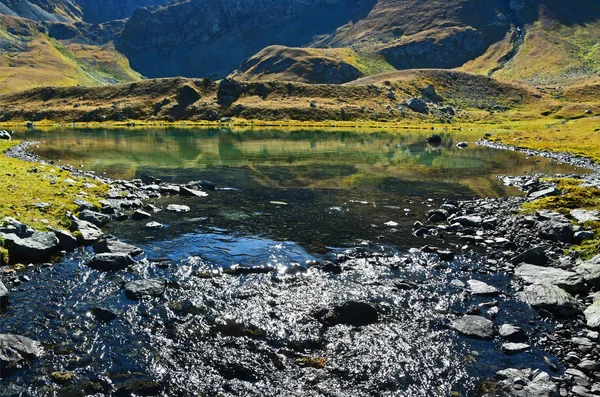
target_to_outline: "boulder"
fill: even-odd
[[[328,326],[333,326],[339,324],[343,324],[360,327],[375,323],[378,321],[378,311],[374,306],[368,303],[357,301],[348,301],[329,310],[325,309],[317,313],[316,317],[322,322]]]
[[[87,221],[74,218],[73,217],[71,227],[71,232],[79,232],[79,235],[77,237],[78,241],[83,244],[90,244],[99,239],[103,234],[102,230],[93,224]]]
[[[11,261],[24,261],[43,262],[58,250],[59,241],[55,234],[51,232],[40,232],[26,227],[26,226],[15,221],[17,227],[2,227],[0,230],[0,238],[4,241],[3,246],[9,250]]]
[[[530,201],[536,200],[541,198],[560,195],[560,192],[556,187],[553,186],[549,187],[535,188],[528,192],[526,196]]]
[[[101,227],[107,224],[111,220],[110,216],[98,212],[87,210],[82,210],[79,215],[78,218],[81,220],[87,221],[93,224],[98,227]]]
[[[463,149],[468,147],[469,146],[467,142],[460,142],[456,144],[456,147],[460,149]]]
[[[600,254],[587,261],[583,262],[574,268],[577,273],[582,275],[583,278],[590,288],[592,287],[599,291],[600,287]]]
[[[163,228],[164,225],[160,223],[154,221],[146,224],[145,227],[151,229],[158,229]]]
[[[466,315],[451,322],[450,328],[470,338],[487,340],[493,338],[494,333],[493,322],[481,316],[473,315]]]
[[[178,213],[183,213],[188,212],[190,211],[190,207],[184,205],[170,204],[167,207],[167,211]]]
[[[517,265],[521,263],[527,263],[542,266],[548,264],[548,259],[545,252],[544,248],[540,246],[530,249],[510,259],[513,265]]]
[[[471,294],[476,295],[496,295],[500,292],[496,288],[481,281],[477,280],[468,280],[467,283],[469,287]]]
[[[579,209],[575,209],[570,212],[570,214],[578,223],[582,224],[586,222],[593,221],[600,221],[600,211],[596,210],[591,211],[587,210]]]
[[[502,339],[511,342],[522,342],[527,340],[527,336],[523,330],[519,327],[511,324],[504,324],[500,326],[498,333]]]
[[[572,242],[574,237],[574,233],[577,231],[572,224],[568,222],[564,222],[557,220],[553,219],[549,219],[549,220],[538,222],[537,227],[540,237],[553,241],[560,242]]]
[[[118,315],[112,311],[108,309],[100,307],[95,307],[91,309],[92,316],[93,315],[97,320],[108,323],[112,321],[118,317]]]
[[[117,271],[126,269],[130,265],[134,264],[134,260],[129,255],[122,253],[102,253],[94,256],[91,260],[87,262],[87,266],[97,270],[104,271]]]
[[[426,102],[419,98],[411,98],[407,100],[406,100],[404,104],[405,105],[412,110],[418,113],[428,113],[428,108]]]
[[[528,264],[522,264],[515,269],[515,276],[519,277],[527,284],[555,285],[570,293],[575,294],[586,290],[583,277],[579,274],[574,272],[556,268],[545,267]]]
[[[470,227],[481,227],[483,222],[483,220],[480,216],[474,215],[468,215],[466,216],[459,216],[452,219],[453,224],[454,223],[458,223],[463,226]]]
[[[58,249],[67,251],[71,251],[75,249],[78,244],[77,239],[69,232],[63,230],[57,229],[58,230],[53,230],[53,232],[59,241],[58,245]]]
[[[7,309],[9,304],[9,292],[8,290],[0,280],[0,311],[3,310]]]
[[[126,296],[131,299],[140,299],[144,297],[155,297],[163,295],[166,289],[167,285],[167,281],[164,279],[150,279],[138,280],[127,283],[125,287]]]
[[[436,134],[433,134],[426,138],[426,142],[430,144],[437,145],[441,144],[442,142],[442,138],[440,135]]]
[[[136,220],[143,220],[147,219],[151,217],[151,214],[148,213],[144,211],[138,210],[137,210],[132,214],[131,219]]]
[[[443,98],[438,94],[437,93],[434,86],[430,84],[421,91],[421,92],[423,99],[429,101],[437,103],[443,101]]]
[[[23,336],[12,334],[0,334],[0,372],[6,367],[13,367],[25,361],[29,361],[41,357],[43,350],[39,342],[33,340]]]
[[[532,346],[529,345],[524,343],[514,343],[511,342],[507,343],[503,343],[501,347],[501,350],[506,354],[510,355],[519,353],[528,349]]]
[[[180,189],[180,195],[184,196],[201,197],[207,197],[208,195],[206,192],[188,187],[184,186],[183,185]]]
[[[600,328],[600,300],[597,300],[584,311],[584,314],[586,319],[586,323],[589,328]]]
[[[510,368],[496,373],[496,377],[499,381],[498,383],[499,395],[504,395],[516,397],[559,397],[558,385],[552,381],[547,373],[539,370],[525,369],[516,369]]]
[[[574,297],[558,286],[545,284],[545,285],[534,284],[525,287],[524,290],[518,293],[518,297],[523,301],[537,310],[544,310],[551,313],[560,318],[571,318],[583,311],[582,305]]]
[[[95,252],[100,254],[101,253],[120,253],[132,256],[136,256],[141,254],[144,252],[141,248],[122,242],[115,238],[108,236],[110,237],[103,238],[97,241],[93,246]]]

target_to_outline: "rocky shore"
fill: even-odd
[[[250,368],[251,349],[257,349],[255,354],[273,362],[279,371],[286,372],[285,360],[278,364],[272,355],[279,354],[317,370],[327,365],[325,343],[338,332],[340,342],[352,332],[394,324],[402,315],[376,295],[386,296],[393,287],[393,294],[424,294],[440,283],[455,305],[435,307],[441,327],[471,340],[491,340],[497,342],[499,355],[521,355],[537,347],[557,357],[560,363],[540,362],[539,367],[505,368],[477,387],[479,396],[600,396],[600,351],[597,346],[600,326],[600,306],[597,292],[600,285],[600,255],[585,260],[568,251],[572,245],[594,237],[585,223],[600,219],[598,211],[573,210],[567,215],[546,211],[524,214],[519,211],[522,203],[561,192],[539,176],[503,177],[504,182],[522,189],[527,196],[463,201],[445,201],[428,212],[426,219],[415,222],[413,233],[423,239],[423,246],[400,256],[383,257],[366,250],[354,250],[333,259],[290,268],[281,276],[276,269],[234,267],[220,275],[198,271],[187,287],[179,280],[173,282],[161,277],[148,277],[129,281],[123,285],[127,297],[133,300],[159,298],[171,289],[199,289],[213,297],[215,309],[237,314],[241,319],[223,323],[222,316],[194,317],[205,310],[186,300],[175,302],[177,318],[165,326],[168,334],[191,335],[204,327],[214,329],[207,340],[219,344],[216,334],[237,340],[238,363],[229,362],[225,377],[252,381],[261,378],[260,368]],[[132,181],[114,181],[67,167],[70,172],[98,179],[111,185],[109,196],[98,209],[81,200],[79,216],[70,215],[72,235],[59,231],[37,232],[13,220],[6,221],[0,231],[0,236],[10,244],[13,261],[36,258],[46,261],[56,252],[71,250],[80,245],[92,245],[94,253],[85,262],[90,268],[105,272],[113,272],[139,266],[137,258],[143,250],[103,234],[102,227],[109,222],[132,217],[148,228],[162,227],[151,219],[156,211],[186,212],[190,209],[180,203],[159,208],[148,202],[163,195],[184,195],[201,199],[215,186],[207,182],[191,182],[184,185],[166,184],[147,175]],[[314,288],[326,288],[319,283],[328,278],[335,284],[348,277],[366,277],[360,272],[373,265],[383,281],[372,284],[372,293],[333,302],[328,306],[307,308],[299,301],[295,304],[302,330],[289,332],[315,336],[314,347],[306,341],[297,346],[269,328],[268,322],[278,322],[275,316],[261,326],[251,314],[240,314],[234,306],[229,306],[228,296],[242,277],[249,277],[269,295],[283,296],[284,287],[294,291],[311,279],[306,274],[319,275]],[[17,335],[2,334],[0,357],[6,368],[16,368],[45,354],[38,342]],[[3,267],[0,284],[0,308],[7,308],[11,289],[28,280],[12,268]],[[523,323],[511,322],[511,302],[520,302],[536,310],[538,316]],[[344,372],[343,365],[331,360],[335,370],[333,376],[358,382],[359,374]],[[39,162],[22,144],[11,150],[8,155]],[[111,321],[120,314],[98,306],[93,313],[97,318]],[[415,267],[437,276],[426,280],[408,276]],[[560,160],[599,169],[581,159],[561,155]],[[598,172],[584,177],[586,185],[600,187]],[[488,281],[498,274],[510,281],[499,286]],[[157,392],[164,392],[165,384],[147,384]],[[366,374],[373,373],[376,363],[364,363]],[[229,384],[229,392],[241,391],[239,384]],[[476,262],[468,262],[473,257],[485,258]],[[264,341],[267,346],[257,347],[257,341]],[[232,347],[226,344],[221,347],[229,352]],[[126,394],[128,385],[119,388]],[[243,324],[244,318],[253,324]]]

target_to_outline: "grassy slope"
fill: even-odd
[[[64,45],[42,33],[38,30],[35,24],[22,19],[0,16],[0,39],[10,48],[0,53],[0,94],[24,90],[35,87],[44,86],[72,86],[79,85],[92,86],[118,82],[139,80],[141,76],[130,68],[127,59],[115,50],[113,45],[95,46],[72,44]],[[8,32],[11,27],[16,30],[17,34]]]

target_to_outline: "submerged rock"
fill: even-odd
[[[163,295],[166,289],[167,281],[164,279],[155,278],[157,279],[152,279],[138,280],[130,282],[125,285],[126,296],[131,299],[140,299],[144,297],[155,297]]]
[[[368,303],[357,301],[348,301],[338,306],[336,306],[330,310],[325,309],[316,313],[316,317],[327,326],[333,326],[339,324],[343,324],[360,327],[378,322],[378,311],[374,306]]]
[[[138,247],[122,242],[115,238],[109,237],[98,240],[93,246],[96,253],[119,253],[126,254],[131,256],[135,256],[139,255],[143,253],[142,249]]]
[[[499,334],[501,338],[507,341],[514,342],[522,342],[527,340],[527,336],[523,330],[519,327],[511,324],[502,324],[499,329]]]
[[[110,310],[105,308],[99,307],[94,307],[91,311],[92,314],[97,320],[105,322],[110,322],[117,318],[117,314]]]
[[[501,347],[502,351],[506,354],[516,354],[526,350],[530,348],[531,346],[527,344],[523,343],[514,343],[511,342],[507,343],[503,343]]]
[[[565,318],[570,318],[583,311],[582,305],[571,295],[561,288],[555,285],[541,285],[533,284],[525,287],[523,291],[518,293],[518,297],[523,301],[538,310],[542,309],[551,313],[558,317]]]
[[[450,327],[465,336],[476,339],[492,339],[494,334],[493,322],[481,316],[473,315],[466,315],[451,322]]]
[[[94,256],[87,264],[91,268],[102,271],[116,271],[123,270],[135,263],[133,259],[129,255],[122,253],[102,253]]]

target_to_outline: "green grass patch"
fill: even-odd
[[[0,155],[0,211],[0,219],[6,217],[13,217],[19,221],[39,230],[46,230],[50,228],[64,229],[69,227],[66,215],[67,211],[76,212],[79,207],[73,201],[77,199],[82,199],[100,207],[99,201],[107,196],[109,187],[105,184],[92,179],[75,177],[70,172],[62,170],[58,167],[28,162]],[[18,142],[12,142],[0,141],[0,153],[4,151]]]

